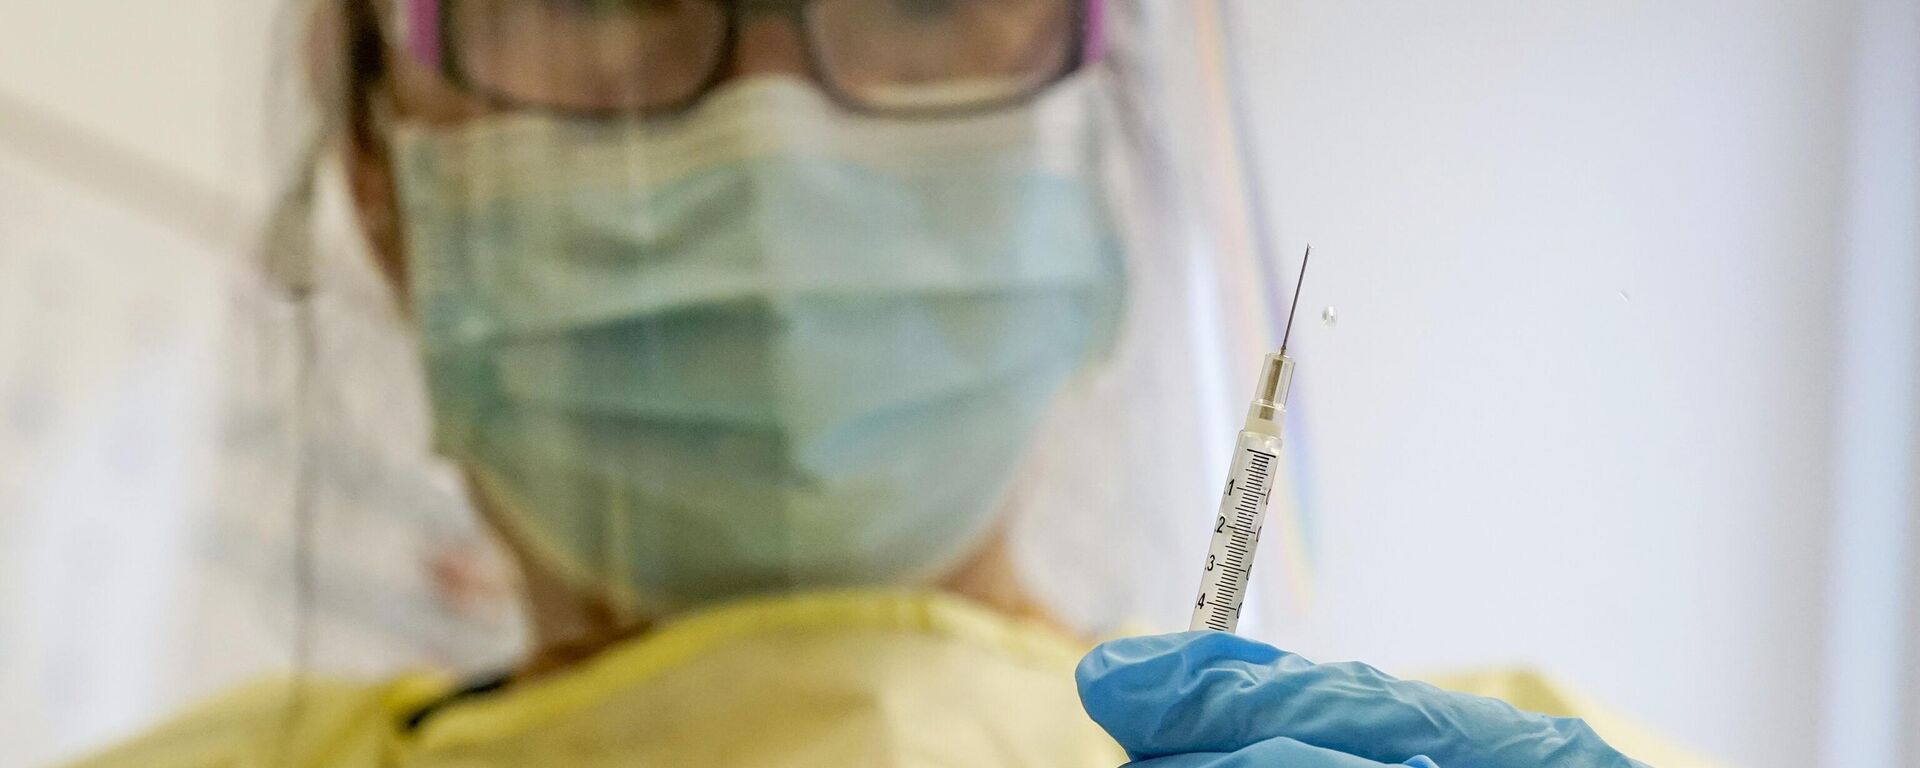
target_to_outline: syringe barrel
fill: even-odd
[[[1212,537],[1204,564],[1199,593],[1190,620],[1189,630],[1236,631],[1247,592],[1259,536],[1264,524],[1278,466],[1281,444],[1280,436],[1248,431],[1240,433],[1230,465],[1229,476],[1212,529]]]

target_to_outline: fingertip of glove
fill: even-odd
[[[1170,707],[1178,709],[1194,691],[1195,683],[1208,671],[1225,666],[1271,665],[1289,655],[1271,646],[1223,632],[1199,631],[1173,634],[1123,638],[1101,644],[1088,653],[1076,668],[1076,681],[1083,705],[1091,717],[1117,737],[1134,728],[1131,724],[1159,721]]]

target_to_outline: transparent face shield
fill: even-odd
[[[371,394],[343,328],[386,323],[354,309],[326,309],[335,284],[379,285],[365,265],[324,266],[300,313],[309,329],[305,430],[363,432],[361,442],[429,443],[475,508],[464,520],[502,545],[466,560],[418,557],[394,569],[425,572],[428,598],[458,604],[461,584],[513,584],[481,591],[489,621],[437,623],[441,636],[491,638],[441,657],[457,668],[499,664],[501,644],[589,641],[735,600],[867,588],[951,590],[995,608],[1023,605],[1084,635],[1185,627],[1241,403],[1273,336],[1276,264],[1262,263],[1242,179],[1232,174],[1234,117],[1213,5],[1175,8],[1078,0],[554,3],[505,1],[376,5],[363,14],[383,53],[382,80],[365,95],[392,184],[395,251],[355,260],[398,264],[388,283],[403,297],[386,333],[416,352],[424,393],[418,400]],[[383,512],[348,512],[328,490],[346,480],[306,457],[302,655],[321,668],[354,646],[327,605],[352,605],[372,584],[327,576],[365,558],[341,557]],[[1270,567],[1248,600],[1249,628],[1297,606],[1302,562]],[[1299,555],[1296,497],[1283,478],[1273,505],[1295,543],[1266,545],[1265,563]],[[533,592],[531,637],[503,628],[500,606]]]

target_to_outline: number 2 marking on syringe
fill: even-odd
[[[1250,575],[1253,547],[1261,531],[1255,527],[1260,521],[1270,488],[1275,454],[1247,447],[1245,478],[1230,477],[1223,495],[1234,500],[1231,509],[1234,519],[1230,522],[1225,514],[1216,517],[1215,546],[1209,548],[1221,550],[1219,554],[1209,553],[1205,573],[1213,574],[1217,565],[1221,572],[1207,579],[1213,586],[1211,611],[1205,623],[1210,629],[1231,632],[1233,619],[1239,617],[1246,582]],[[1196,605],[1197,609],[1209,608],[1208,591],[1203,589]],[[1240,493],[1235,500],[1236,485]],[[1221,534],[1227,539],[1220,543]]]

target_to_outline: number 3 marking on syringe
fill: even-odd
[[[1241,476],[1230,477],[1224,493],[1231,505],[1233,521],[1223,514],[1216,518],[1214,552],[1209,553],[1204,571],[1211,590],[1203,589],[1196,603],[1196,609],[1212,609],[1205,622],[1209,628],[1230,632],[1233,619],[1239,617],[1247,580],[1250,576],[1252,551],[1263,526],[1258,527],[1270,489],[1276,454],[1247,447]]]

